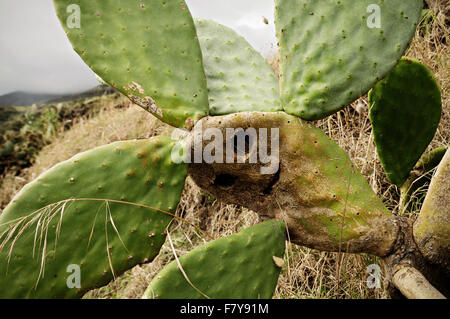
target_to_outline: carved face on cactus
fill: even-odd
[[[210,20],[194,20],[184,0],[95,1],[91,0],[54,0],[57,14],[75,50],[100,78],[162,121],[185,130],[190,139],[191,160],[196,158],[196,147],[206,148],[214,160],[187,161],[172,158],[179,141],[162,137],[141,141],[121,142],[90,151],[52,168],[22,190],[0,216],[0,271],[13,270],[8,276],[0,276],[0,285],[15,288],[0,291],[1,297],[78,297],[88,290],[106,283],[138,263],[148,262],[158,254],[179,201],[186,176],[190,174],[199,186],[226,202],[245,206],[257,212],[265,222],[234,235],[211,242],[176,260],[153,279],[144,297],[173,298],[267,298],[272,295],[279,274],[286,226],[291,242],[321,250],[372,254],[385,258],[391,282],[407,296],[443,296],[419,274],[438,273],[449,265],[440,259],[448,253],[449,224],[431,228],[434,219],[448,221],[448,211],[430,200],[425,202],[426,211],[413,231],[412,222],[390,214],[344,151],[321,131],[305,121],[326,118],[371,90],[371,115],[378,152],[388,174],[399,187],[430,141],[439,122],[441,106],[437,84],[421,63],[401,59],[414,34],[423,4],[422,0],[375,1],[371,0],[275,0],[275,19],[280,55],[280,74],[279,78],[260,54],[233,30]],[[76,264],[89,280],[73,290],[62,282],[52,282],[52,278],[66,278],[67,263]],[[230,148],[228,143],[240,130],[254,133],[257,143],[265,142],[264,147],[243,142],[244,147]],[[223,152],[211,148],[208,140],[196,140],[197,131],[202,135],[208,128],[225,137],[216,144]],[[395,132],[395,139],[412,143],[406,160],[399,163],[397,151],[389,132]],[[440,185],[449,183],[443,177],[449,160],[447,155],[431,191],[447,198]],[[416,126],[427,113],[434,115],[418,138]],[[389,115],[402,116],[402,126],[389,131],[386,121],[397,121]],[[417,96],[408,96],[409,81],[415,82]],[[412,292],[406,288],[420,281],[422,288]],[[429,252],[429,243],[438,248],[438,255]],[[432,95],[421,95],[420,88],[432,91]],[[36,252],[40,262],[28,260]],[[69,218],[72,228],[62,227]],[[418,248],[414,236],[421,239]]]
[[[365,252],[383,256],[389,252],[395,240],[398,229],[392,216],[372,190],[362,175],[358,173],[345,152],[326,136],[322,131],[299,119],[281,112],[277,113],[245,112],[226,116],[204,118],[200,121],[203,131],[212,127],[221,129],[223,133],[229,128],[254,127],[257,132],[261,129],[272,130],[276,128],[279,132],[279,148],[275,148],[279,157],[279,169],[272,174],[261,174],[261,168],[267,164],[260,161],[256,163],[231,164],[226,162],[225,153],[223,161],[214,163],[191,164],[189,173],[200,187],[209,191],[216,197],[231,203],[248,207],[265,218],[274,218],[286,220],[292,242],[318,249],[329,251],[338,251],[340,245],[344,245],[349,252]],[[258,152],[258,146],[247,150],[247,159],[252,156],[251,152]],[[339,226],[342,222],[347,226],[342,230]],[[225,140],[223,148],[227,148]]]

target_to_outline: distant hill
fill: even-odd
[[[101,85],[90,90],[77,94],[66,95],[36,94],[20,92],[16,92],[0,96],[0,135],[6,130],[15,125],[15,121],[21,117],[30,110],[31,105],[36,105],[35,111],[43,110],[50,105],[54,105],[62,103],[70,108],[79,103],[82,110],[83,108],[84,102],[89,99],[118,92],[116,90],[106,85]]]
[[[114,88],[104,85],[100,85],[100,86],[82,93],[74,94],[59,95],[55,94],[39,94],[19,91],[10,93],[0,96],[0,106],[26,106],[34,104],[44,105],[48,104],[57,103],[82,99],[95,96],[99,96],[105,94],[110,94],[115,92]]]
[[[16,92],[9,93],[4,95],[0,96],[0,106],[13,106],[30,105],[35,103],[41,101],[58,97],[58,95],[46,94],[27,93],[27,92],[16,91]]]
[[[60,103],[64,102],[81,100],[92,97],[106,95],[116,93],[114,92],[118,92],[113,88],[107,85],[100,85],[92,89],[81,93],[62,96],[46,99],[36,103],[39,106],[43,105]]]

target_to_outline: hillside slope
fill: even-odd
[[[99,86],[84,92],[72,94],[44,94],[25,92],[19,91],[13,92],[0,96],[0,107],[28,106],[35,104],[42,106],[54,103],[58,103],[83,99],[91,97],[114,93],[115,89],[106,85],[99,85]]]

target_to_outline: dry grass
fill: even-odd
[[[322,252],[288,244],[284,267],[274,298],[388,298],[385,289],[368,289],[366,285],[366,266],[379,262],[377,258],[366,255],[356,255]],[[0,208],[2,208],[23,185],[53,165],[81,151],[119,140],[148,137],[169,132],[169,128],[138,107],[127,107],[130,103],[124,98],[119,98],[110,102],[98,116],[87,121],[82,120],[42,151],[34,166],[27,170],[19,177],[7,176],[0,189]],[[398,210],[399,190],[387,181],[377,156],[368,116],[367,99],[363,97],[344,110],[315,124],[322,129],[346,151],[377,193],[395,214]],[[412,43],[407,55],[423,62],[430,68],[441,86],[444,111],[440,126],[430,148],[449,144],[450,128],[449,48],[448,46],[450,2],[432,0],[428,2],[436,18],[428,27],[428,32],[416,37]],[[188,178],[177,214],[217,238],[233,233],[259,222],[256,213],[243,208],[221,203],[203,192]],[[160,254],[152,263],[135,267],[107,286],[88,293],[85,298],[140,298],[152,277],[175,257],[167,242],[162,248]],[[178,256],[183,255],[204,241],[198,231],[182,222],[174,221],[171,227],[171,235]],[[116,104],[122,104],[126,109],[115,109]]]

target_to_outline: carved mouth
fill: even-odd
[[[234,185],[234,184],[238,179],[238,177],[230,174],[220,174],[216,176],[213,183],[213,186],[222,187],[230,187]]]

